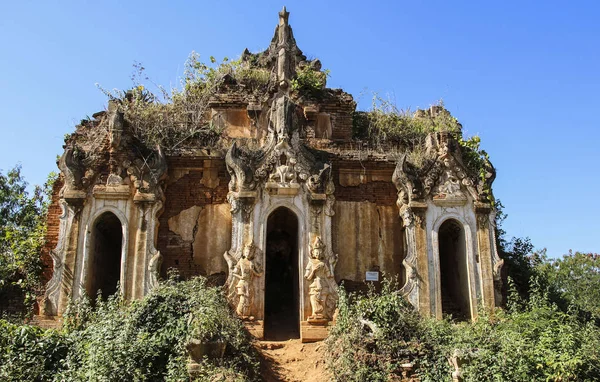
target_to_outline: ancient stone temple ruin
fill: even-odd
[[[264,87],[252,88],[234,76],[226,76],[207,102],[202,118],[218,132],[212,139],[193,137],[178,146],[167,148],[140,144],[123,109],[130,98],[110,101],[108,109],[82,124],[66,142],[49,217],[48,242],[43,257],[48,266],[46,291],[39,304],[42,315],[62,315],[70,299],[119,291],[127,299],[138,299],[149,293],[174,268],[184,278],[200,275],[223,287],[233,309],[256,337],[272,337],[282,333],[308,341],[324,338],[335,315],[339,284],[350,290],[364,290],[370,282],[377,286],[383,275],[397,278],[403,295],[423,314],[439,317],[446,313],[467,319],[477,316],[478,303],[491,307],[500,303],[500,269],[503,264],[496,253],[491,185],[496,172],[488,161],[485,174],[473,174],[463,162],[461,147],[452,132],[434,132],[427,137],[426,148],[429,159],[419,165],[411,162],[401,146],[373,146],[356,138],[356,105],[351,95],[338,89],[321,88],[316,95],[297,86],[299,73],[322,72],[319,60],[308,60],[298,48],[284,7],[268,50],[255,54],[245,51],[240,59],[243,68],[267,73]],[[415,118],[432,118],[445,111],[441,106],[418,112]],[[93,136],[100,142],[96,149],[82,143],[82,136]]]

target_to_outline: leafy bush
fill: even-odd
[[[442,376],[449,375],[449,367],[442,354],[429,339],[431,332],[425,327],[425,322],[418,313],[399,293],[395,282],[384,281],[381,293],[377,294],[372,290],[366,295],[348,295],[341,287],[337,321],[327,341],[329,367],[336,381],[387,381],[402,374],[401,364],[418,362],[432,374]]]
[[[66,357],[69,350],[69,342],[65,336],[54,330],[45,330],[33,326],[12,324],[4,320],[0,320],[0,380],[5,381],[51,381],[61,367],[62,360]]]
[[[372,99],[371,109],[367,111],[356,111],[353,116],[353,138],[367,143],[373,148],[388,151],[393,147],[407,153],[409,162],[420,168],[436,157],[436,152],[428,150],[427,139],[430,134],[440,132],[450,133],[458,142],[461,148],[462,160],[471,176],[484,182],[486,174],[489,169],[489,156],[480,146],[481,141],[478,136],[464,137],[462,131],[462,126],[443,105],[441,101],[427,110],[419,110],[415,112],[399,109],[394,103],[375,94]],[[487,192],[491,197],[491,189]]]
[[[65,316],[63,329],[59,331],[12,325],[2,321],[3,326],[11,330],[3,331],[0,339],[0,376],[5,380],[33,381],[38,380],[73,381],[121,380],[144,381],[188,381],[186,343],[194,337],[203,341],[220,341],[228,343],[224,359],[204,359],[199,380],[211,380],[216,374],[235,380],[255,380],[258,375],[258,362],[253,348],[241,322],[233,316],[219,288],[207,287],[205,278],[196,278],[188,281],[177,282],[172,279],[162,284],[144,299],[127,304],[116,295],[106,300],[99,299],[94,309],[86,299],[71,305]],[[24,372],[32,367],[32,373]]]
[[[424,145],[427,135],[434,132],[447,132],[459,134],[461,130],[461,126],[456,118],[443,108],[443,102],[434,106],[440,109],[433,117],[424,111],[415,112],[400,109],[392,102],[374,94],[370,110],[365,112],[355,112],[353,124],[353,135],[355,139],[367,140],[373,144],[378,145],[385,143],[399,145],[411,149],[420,145]]]
[[[600,328],[593,323],[580,320],[576,314],[562,311],[550,301],[547,290],[538,281],[531,285],[531,296],[529,300],[522,300],[513,288],[509,301],[510,310],[489,312],[481,308],[477,321],[456,323],[447,319],[439,320],[420,317],[388,283],[379,296],[371,292],[365,296],[341,294],[339,316],[328,342],[329,366],[336,381],[360,381],[364,380],[385,381],[399,377],[401,364],[412,362],[416,375],[422,381],[449,381],[452,370],[447,359],[456,353],[468,361],[463,367],[465,381],[594,381],[600,379]]]
[[[558,259],[548,259],[544,252],[540,256],[537,260],[536,271],[540,276],[548,285],[557,303],[565,303],[574,305],[581,311],[586,313],[590,317],[600,322],[600,254],[575,252],[569,251],[569,253]]]
[[[297,69],[296,76],[291,81],[291,89],[298,92],[301,95],[311,98],[320,99],[323,95],[323,91],[326,86],[326,81],[329,74],[329,70],[322,71],[309,65],[306,65]]]
[[[21,175],[21,168],[17,166],[5,174],[0,173],[0,313],[6,311],[9,305],[22,305],[26,313],[31,307],[39,290],[42,265],[39,254],[44,241],[46,229],[45,219],[53,184],[57,174],[51,173],[44,187],[35,186],[32,196],[27,190],[28,185]],[[10,296],[22,296],[22,301],[9,300]]]
[[[232,76],[238,83],[242,84],[254,92],[265,92],[271,78],[271,73],[268,69],[253,67],[248,64],[235,64],[232,69]]]
[[[452,342],[445,346],[461,349],[467,355],[468,361],[464,368],[467,381],[485,381],[500,380],[523,381],[535,380],[554,381],[594,381],[600,379],[600,329],[591,322],[582,322],[577,315],[562,311],[549,300],[547,290],[540,287],[538,282],[534,280],[530,301],[522,301],[514,291],[510,301],[510,309],[506,311],[499,311],[494,314],[482,314],[476,322],[459,324],[455,328]]]
[[[217,140],[221,132],[210,121],[208,117],[210,99],[215,95],[224,82],[226,77],[237,67],[226,58],[217,66],[214,57],[210,57],[211,63],[205,64],[199,60],[199,55],[192,51],[186,62],[180,86],[168,90],[162,86],[156,85],[145,75],[145,68],[139,63],[134,64],[135,71],[131,78],[135,86],[130,91],[99,89],[112,100],[117,102],[126,122],[134,137],[146,148],[154,148],[158,146],[168,150],[175,149],[188,140],[198,139],[205,144],[212,144]],[[101,125],[90,129],[80,131],[81,140],[80,145],[85,146],[87,152],[93,152],[105,143],[108,131],[108,121]],[[158,87],[158,93],[152,92],[146,84]]]

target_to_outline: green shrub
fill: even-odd
[[[536,272],[548,283],[550,290],[554,292],[553,296],[559,304],[561,302],[574,305],[580,310],[599,322],[600,322],[600,277],[600,255],[594,253],[570,252],[559,259],[548,259],[543,251],[537,260]]]
[[[477,321],[456,323],[447,319],[441,320],[420,317],[388,283],[381,294],[370,293],[365,296],[348,295],[342,291],[337,322],[328,341],[329,365],[336,381],[385,381],[396,378],[400,374],[399,365],[409,362],[413,364],[418,378],[422,381],[449,381],[452,370],[447,359],[457,352],[468,361],[463,367],[465,381],[595,381],[600,379],[600,328],[591,321],[582,321],[575,313],[562,311],[549,300],[547,291],[534,281],[531,287],[530,299],[524,302],[513,289],[509,302],[510,309],[489,312],[482,308]]]
[[[391,101],[374,94],[373,96],[370,110],[355,113],[353,120],[353,138],[365,140],[374,145],[391,144],[411,149],[420,145],[424,145],[427,135],[434,132],[447,132],[460,135],[462,126],[443,106],[441,102],[436,105],[440,110],[432,117],[426,112],[413,112],[409,110],[401,110]]]
[[[5,381],[51,381],[62,366],[62,361],[67,355],[69,348],[69,341],[56,330],[45,330],[33,326],[12,324],[4,320],[0,320],[0,380]]]
[[[26,381],[52,380],[59,381],[103,381],[120,380],[143,381],[188,381],[186,344],[192,338],[208,341],[220,341],[228,343],[224,359],[204,359],[199,380],[211,380],[217,373],[230,380],[244,381],[257,379],[258,373],[257,357],[242,324],[231,312],[219,288],[207,286],[205,278],[196,278],[185,282],[168,281],[162,284],[144,299],[127,304],[116,295],[105,300],[99,299],[94,309],[86,299],[70,306],[61,331],[44,331],[38,328],[14,325],[0,321],[3,330],[0,336],[0,374],[3,380]]]
[[[397,291],[397,283],[388,281],[384,281],[381,293],[370,292],[366,295],[348,295],[341,287],[338,317],[327,343],[327,348],[330,353],[328,366],[337,381],[387,381],[401,373],[400,365],[411,362],[417,362],[430,369],[430,373],[437,373],[441,375],[449,375],[449,366],[435,345],[428,342],[428,331],[423,320],[416,311]]]
[[[43,245],[46,231],[46,214],[54,182],[57,177],[55,173],[51,173],[46,184],[42,187],[36,186],[32,195],[27,190],[28,185],[21,174],[21,168],[17,166],[5,174],[0,173],[0,315],[10,308],[21,307],[25,314],[29,313],[40,289],[42,265],[40,257],[40,252]],[[20,296],[22,300],[9,299],[15,296]]]
[[[318,99],[322,98],[326,84],[327,77],[329,76],[329,70],[320,71],[314,68],[310,65],[306,65],[297,69],[296,76],[291,81],[291,89],[298,92],[301,96],[306,96],[310,98]]]

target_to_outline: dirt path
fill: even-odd
[[[331,380],[330,376],[325,367],[324,352],[325,343],[321,342],[309,343],[301,343],[300,338],[286,341],[258,341],[254,344],[261,356],[261,373],[264,381],[269,382],[285,381],[286,382],[315,382],[327,381]]]

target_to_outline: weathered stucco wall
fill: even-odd
[[[336,271],[336,281],[349,280],[360,282],[365,282],[365,271],[378,270],[392,276],[398,275],[401,286],[403,282],[404,273],[402,268],[403,250],[403,240],[401,230],[401,225],[396,206],[383,206],[367,201],[359,202],[337,201],[335,207],[335,213],[332,224],[332,237],[334,250],[339,256]]]
[[[223,160],[204,157],[185,157],[169,158],[169,178],[165,195],[165,207],[160,219],[157,248],[163,256],[161,271],[162,277],[166,276],[167,270],[171,268],[177,269],[182,277],[186,278],[197,275],[207,276],[217,283],[223,283],[226,275],[227,267],[222,254],[230,247],[231,233],[231,216],[226,198],[228,187],[229,177]]]

